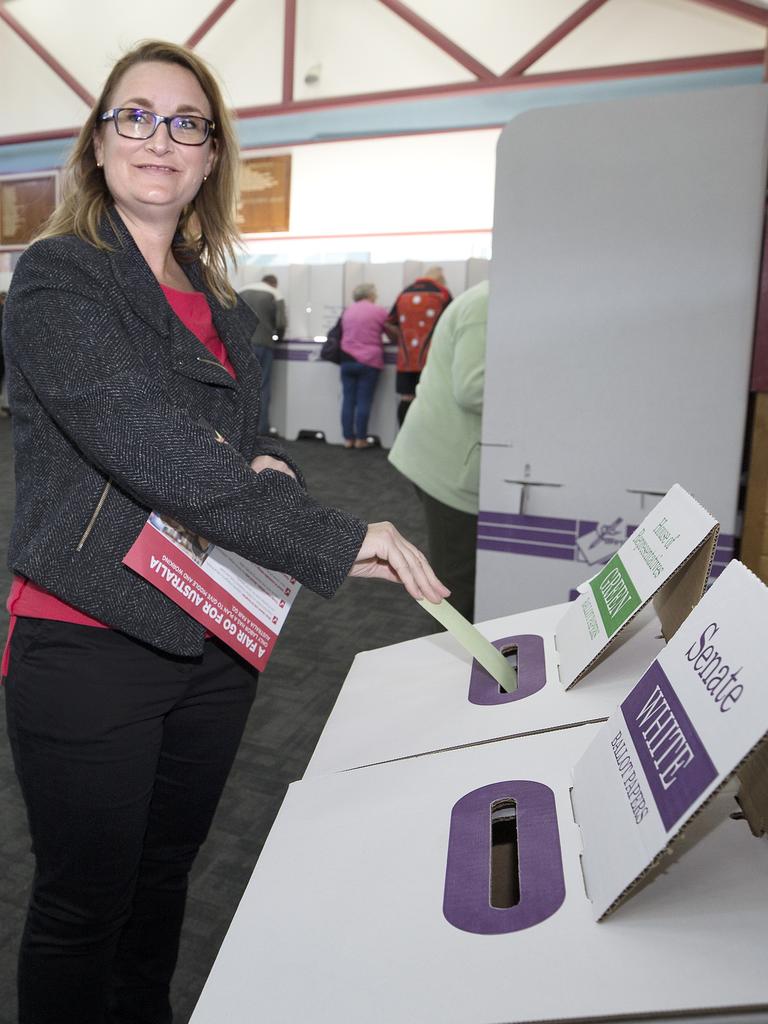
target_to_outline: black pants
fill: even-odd
[[[204,656],[196,659],[171,657],[114,631],[42,620],[18,619],[13,637],[6,689],[7,722],[16,770],[27,807],[36,869],[19,962],[19,1024],[166,1024],[172,1020],[168,992],[176,960],[190,867],[205,838],[236,751],[256,689],[256,673],[218,641],[208,640]]]
[[[427,529],[429,561],[437,576],[452,592],[447,601],[472,623],[474,619],[474,597],[476,566],[476,545],[478,517],[447,506],[416,487],[424,511]]]

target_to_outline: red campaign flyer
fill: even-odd
[[[137,539],[123,559],[124,563],[155,586],[190,615],[261,671],[265,668],[300,584],[285,574],[266,569],[212,544],[173,521],[152,513]]]

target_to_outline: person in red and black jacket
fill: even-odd
[[[392,306],[387,322],[399,330],[396,382],[396,391],[400,398],[397,415],[399,425],[402,425],[415,394],[420,375],[425,365],[433,330],[443,311],[453,299],[446,285],[442,267],[433,266],[400,293]]]

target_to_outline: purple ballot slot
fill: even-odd
[[[518,689],[511,693],[502,691],[497,681],[474,659],[472,664],[468,696],[469,702],[478,705],[495,705],[520,700],[531,695],[544,687],[546,680],[544,642],[542,636],[531,634],[503,638],[492,642],[493,646],[505,654],[510,648],[516,648],[518,683]]]
[[[465,795],[455,804],[452,812],[448,848],[443,913],[449,923],[462,930],[478,934],[501,934],[523,930],[541,923],[557,911],[566,896],[554,795],[545,784],[527,780],[515,780],[488,785]]]

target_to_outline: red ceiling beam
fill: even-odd
[[[237,0],[221,0],[218,4],[202,23],[198,27],[187,40],[185,44],[188,48],[194,48],[211,29],[223,16]]]
[[[41,142],[58,140],[63,139],[74,138],[79,134],[80,128],[67,128],[29,133],[20,133],[12,135],[8,135],[0,137],[0,146],[7,145],[27,144]]]
[[[0,19],[6,23],[61,80],[85,103],[90,107],[94,105],[95,99],[27,30],[8,12],[4,5],[0,5]]]
[[[436,46],[471,72],[478,80],[483,81],[495,80],[497,76],[484,65],[433,26],[400,0],[378,0],[386,7],[405,21]]]
[[[385,91],[294,101],[288,104],[254,106],[237,109],[237,115],[240,119],[300,112],[309,110],[434,97],[445,95],[518,89],[533,89],[538,87],[589,83],[626,78],[724,69],[734,67],[761,66],[765,55],[763,49],[731,53],[706,55],[638,63],[607,66],[518,76],[514,79],[455,83],[411,89]]]
[[[768,27],[768,10],[743,0],[693,0],[698,4],[716,9],[739,18],[750,21],[764,27]]]
[[[282,102],[286,105],[293,100],[294,90],[294,80],[296,33],[297,0],[284,0],[284,32]]]
[[[601,7],[605,4],[607,0],[588,0],[558,25],[537,44],[519,59],[502,75],[502,79],[508,79],[516,77],[524,72]]]
[[[504,81],[497,79],[491,82],[467,82],[420,88],[332,97],[325,99],[310,99],[277,104],[239,108],[236,113],[239,119],[304,112],[308,110],[388,102],[480,92],[505,91],[572,84],[576,85],[627,78],[697,72],[739,67],[761,67],[765,58],[765,50],[752,50],[649,62],[600,67],[518,76],[514,79]],[[79,133],[79,128],[65,129],[0,137],[0,145],[21,144],[74,137]],[[335,139],[316,139],[315,141],[335,141]],[[428,130],[419,130],[418,134],[428,134]]]
[[[644,62],[640,62],[546,73],[522,75],[512,83],[526,87],[564,82],[573,83],[683,73],[739,67],[761,66],[765,55],[763,50],[743,51],[709,54]]]

